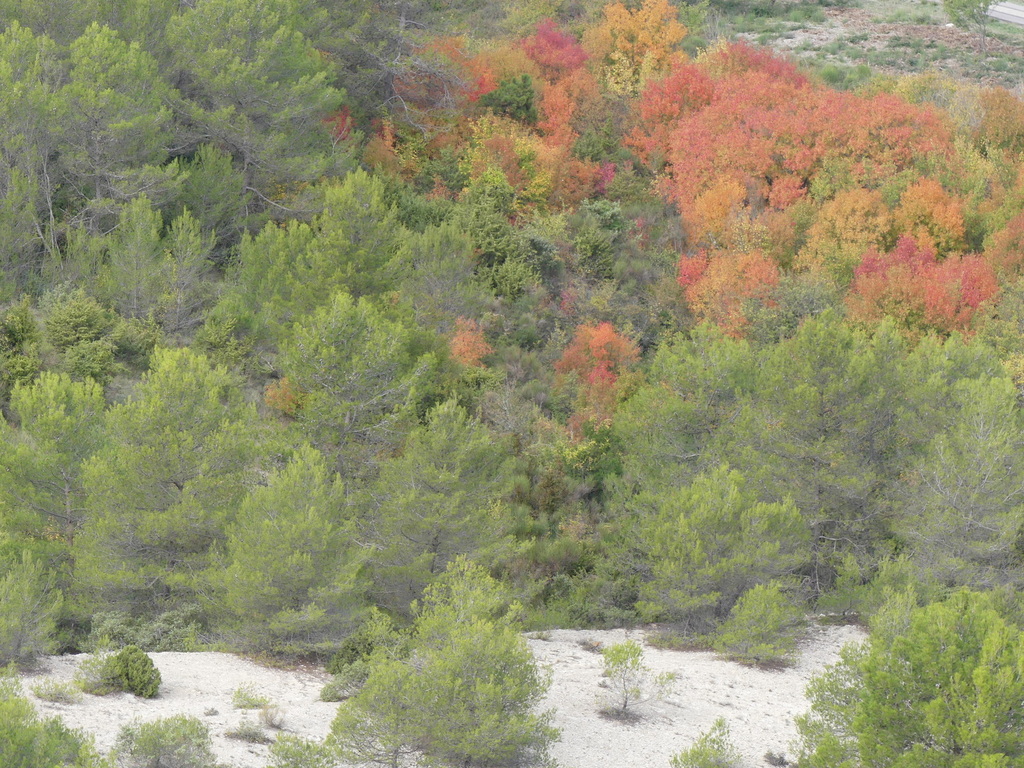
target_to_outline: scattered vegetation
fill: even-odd
[[[283,730],[286,720],[286,715],[284,710],[279,706],[272,704],[267,704],[260,708],[259,713],[259,722],[265,727],[274,730]]]
[[[16,681],[5,676],[0,678],[0,752],[5,768],[37,768],[41,766],[60,765],[75,768],[94,768],[102,764],[89,738],[82,734],[66,727],[59,718],[40,719],[31,704],[23,695]]]
[[[619,719],[634,719],[641,716],[643,704],[663,698],[669,693],[676,678],[674,673],[654,674],[652,670],[643,663],[643,647],[632,639],[606,647],[602,650],[604,680],[602,684],[606,691],[601,713]]]

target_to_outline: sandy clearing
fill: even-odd
[[[552,683],[545,706],[555,710],[555,724],[563,733],[552,753],[563,768],[667,768],[670,756],[687,747],[720,716],[730,724],[733,740],[744,756],[745,768],[765,766],[765,752],[792,754],[791,744],[796,734],[792,718],[807,707],[803,692],[808,680],[836,658],[843,644],[864,638],[861,629],[849,626],[828,626],[809,629],[795,665],[782,671],[765,671],[722,660],[711,653],[668,651],[646,647],[645,661],[655,672],[672,671],[678,676],[671,693],[665,700],[647,705],[644,718],[637,722],[620,722],[601,717],[601,654],[583,648],[581,640],[608,645],[628,639],[645,640],[642,630],[557,630],[532,635],[527,642],[540,663],[551,669]],[[329,676],[321,670],[289,671],[264,667],[243,658],[223,653],[152,653],[163,680],[159,697],[147,701],[125,693],[104,697],[85,696],[80,703],[60,705],[34,699],[41,715],[62,717],[69,726],[92,733],[100,750],[110,750],[121,727],[135,720],[146,721],[181,713],[197,717],[209,726],[218,760],[233,768],[266,768],[269,747],[230,739],[223,735],[245,718],[256,720],[256,713],[232,708],[231,693],[246,683],[286,712],[285,731],[308,738],[321,739],[327,734],[338,704],[317,701],[320,689]],[[24,678],[26,688],[47,677],[70,682],[83,656],[45,658],[37,672]]]

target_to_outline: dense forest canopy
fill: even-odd
[[[962,587],[994,593],[1005,621],[1021,621],[1013,592],[1024,583],[1024,281],[1024,103],[1011,91],[931,73],[865,78],[854,90],[836,90],[808,69],[746,42],[700,38],[708,2],[449,3],[390,0],[0,0],[0,382],[0,594],[22,594],[0,607],[0,660],[93,647],[100,637],[157,650],[220,643],[234,649],[327,657],[380,618],[421,633],[451,567],[480,566],[520,601],[526,627],[664,622],[687,641],[737,651],[748,616],[815,612],[868,617],[899,596],[921,606]]]

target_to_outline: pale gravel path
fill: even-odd
[[[527,640],[538,660],[552,670],[552,684],[545,707],[556,709],[555,724],[563,733],[552,752],[563,768],[667,768],[671,756],[689,745],[720,716],[728,720],[734,742],[744,755],[745,768],[761,768],[766,750],[792,755],[791,743],[795,736],[793,717],[807,708],[803,692],[808,680],[836,658],[843,644],[864,638],[856,627],[817,627],[809,631],[795,666],[780,672],[762,671],[724,661],[709,653],[661,651],[647,646],[644,661],[657,672],[672,671],[679,675],[672,694],[664,701],[648,706],[645,719],[635,723],[617,722],[600,717],[601,656],[580,646],[581,639],[610,644],[629,638],[644,641],[642,630],[556,630]],[[152,653],[163,680],[159,697],[148,701],[126,694],[98,697],[87,696],[78,704],[60,705],[34,700],[41,714],[61,716],[69,726],[91,732],[103,752],[111,748],[121,727],[135,720],[146,721],[181,713],[196,716],[210,727],[218,760],[233,768],[266,768],[269,748],[228,739],[223,734],[244,718],[256,716],[231,708],[231,692],[247,683],[285,711],[287,731],[307,738],[324,739],[338,705],[318,701],[319,690],[329,677],[321,671],[287,671],[263,667],[234,655],[219,653]],[[25,690],[44,676],[70,681],[82,656],[46,658],[39,673],[25,678]]]

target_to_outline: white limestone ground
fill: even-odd
[[[667,699],[646,705],[643,718],[632,723],[600,717],[602,656],[580,642],[612,644],[629,638],[644,641],[641,630],[558,630],[534,635],[527,641],[540,663],[550,668],[553,681],[544,706],[555,710],[554,722],[563,732],[552,753],[563,768],[668,768],[670,756],[687,747],[720,716],[728,721],[733,741],[744,756],[745,768],[764,767],[766,751],[792,755],[791,744],[796,734],[792,718],[806,708],[804,689],[808,680],[836,658],[844,643],[863,639],[863,633],[854,626],[815,627],[808,632],[795,665],[782,671],[765,671],[725,661],[710,653],[667,651],[646,647],[644,662],[656,672],[673,671],[678,676]],[[146,700],[124,693],[103,697],[86,696],[77,704],[55,704],[34,699],[43,716],[61,716],[69,726],[92,733],[101,752],[111,749],[122,726],[135,720],[147,721],[176,714],[194,715],[209,726],[218,760],[232,768],[264,768],[268,763],[268,747],[227,738],[224,734],[245,718],[257,721],[256,713],[232,708],[232,692],[246,684],[284,711],[284,730],[306,738],[322,739],[328,732],[338,704],[319,702],[319,690],[330,676],[318,669],[295,671],[267,668],[228,653],[152,653],[163,680],[158,698]],[[25,690],[47,677],[70,682],[83,656],[48,657],[34,674],[24,677]]]
[[[804,693],[808,680],[837,659],[839,651],[846,643],[863,640],[864,632],[853,626],[828,626],[809,629],[794,666],[778,671],[763,670],[726,661],[712,653],[668,651],[646,647],[644,660],[654,673],[673,672],[677,675],[672,691],[663,701],[647,703],[643,718],[635,722],[609,720],[597,714],[601,706],[602,656],[581,646],[581,641],[611,644],[629,639],[643,641],[643,631],[614,630],[610,631],[559,630],[544,634],[549,640],[531,639],[529,643],[539,661],[550,666],[554,677],[546,705],[556,710],[555,724],[562,729],[562,737],[552,751],[562,768],[668,768],[671,756],[688,747],[721,716],[728,722],[732,740],[744,757],[744,768],[767,766],[763,756],[769,751],[792,757],[796,731],[793,718],[808,707]]]

